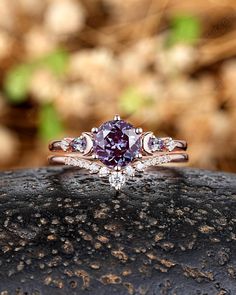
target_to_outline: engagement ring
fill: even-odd
[[[116,115],[113,120],[104,123],[98,128],[94,128],[89,132],[83,132],[80,137],[72,138],[66,138],[59,140],[53,141],[49,146],[50,151],[57,153],[49,157],[50,164],[61,164],[73,166],[77,166],[81,168],[86,169],[91,173],[97,173],[101,177],[108,177],[111,186],[118,190],[123,186],[128,178],[133,178],[137,172],[144,172],[146,168],[166,163],[180,162],[184,162],[188,161],[188,155],[184,152],[187,148],[187,141],[179,140],[174,140],[169,137],[157,137],[151,132],[145,132],[140,128],[136,128],[132,125],[120,119],[120,116]]]

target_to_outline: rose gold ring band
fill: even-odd
[[[98,128],[94,127],[90,132],[84,132],[78,137],[74,138],[70,137],[59,140],[52,141],[49,146],[49,150],[54,153],[49,159],[49,164],[56,164],[74,166],[85,169],[91,173],[96,173],[101,177],[107,177],[111,186],[118,190],[123,186],[127,179],[135,176],[137,172],[144,172],[147,168],[163,164],[174,163],[183,163],[188,161],[188,154],[185,152],[187,148],[187,142],[183,140],[175,140],[170,137],[157,137],[151,131],[143,132],[142,128],[136,128],[128,122],[121,120],[120,116],[116,115],[113,120],[105,122]]]
[[[84,160],[91,160],[89,159],[91,158],[82,156],[74,155],[68,155],[64,154],[66,155],[53,155],[48,157],[48,160],[50,164],[59,165],[63,165],[67,164],[68,160],[72,160],[71,161],[72,164],[73,160],[77,161]],[[168,157],[169,160],[165,163],[183,163],[188,161],[188,154],[186,153],[165,153],[167,154],[157,156],[156,158]],[[143,157],[142,159],[143,161],[152,159],[153,157],[154,156],[150,157]]]
[[[63,141],[67,140],[72,142],[75,138],[66,138],[62,140],[56,140],[52,141],[49,145],[49,150],[52,152],[67,152],[71,153],[72,152],[74,153],[74,151],[69,150],[65,151],[63,148]],[[173,142],[174,147],[172,151],[179,151],[183,150],[183,151],[187,150],[187,142],[183,140],[172,140]],[[167,137],[163,137],[159,139],[163,141],[163,142],[168,139]],[[162,150],[164,151],[157,151],[160,152],[165,152],[168,150],[164,149]],[[75,152],[75,153],[79,153],[80,152]]]

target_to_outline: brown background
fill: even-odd
[[[189,142],[190,166],[236,172],[236,29],[236,1],[200,0],[196,1],[182,0],[160,0],[156,1],[144,0],[88,0],[1,0],[0,7],[0,169],[8,169],[46,165],[47,145],[50,138],[60,138],[64,136],[77,136],[119,113],[122,117],[145,130],[153,130],[157,135],[185,139]]]

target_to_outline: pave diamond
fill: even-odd
[[[101,167],[101,169],[99,171],[99,176],[102,177],[107,177],[105,176],[109,175],[110,171],[107,167]]]
[[[120,190],[123,185],[125,184],[126,178],[124,174],[121,173],[123,172],[112,172],[109,177],[109,181],[111,186],[115,188],[116,190]]]
[[[67,157],[65,161],[65,165],[74,166],[80,167],[81,168],[90,169],[91,166],[95,164],[93,164],[91,165],[89,161],[85,160],[79,158]],[[98,168],[99,170],[99,167]]]
[[[117,166],[121,167],[125,167],[137,157],[141,150],[141,143],[140,134],[137,134],[134,127],[130,124],[122,120],[113,120],[105,123],[98,128],[98,132],[94,136],[94,151],[100,161],[111,169]]]
[[[137,171],[143,172],[144,171],[146,167],[144,163],[140,162],[137,162],[136,167]]]
[[[94,162],[91,166],[90,164],[89,171],[90,169],[90,173],[98,173],[100,168],[100,166],[95,163]]]

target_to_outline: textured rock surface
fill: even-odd
[[[0,295],[23,294],[72,294],[120,294],[144,294],[211,295],[236,294],[236,175],[220,173],[192,169],[162,168],[153,171],[136,182],[129,181],[121,192],[117,192],[96,176],[83,174],[76,169],[59,167],[0,173]]]

